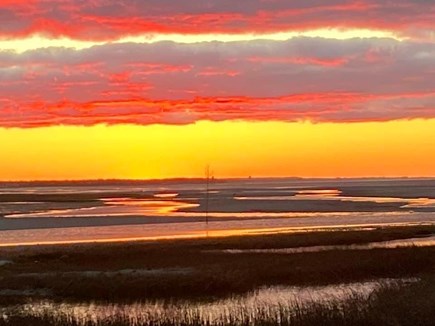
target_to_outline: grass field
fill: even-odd
[[[302,305],[282,305],[268,308],[262,307],[253,310],[243,306],[232,307],[231,313],[225,313],[217,319],[210,319],[204,312],[182,307],[178,308],[176,312],[165,310],[152,313],[144,312],[138,312],[138,316],[134,317],[124,315],[118,312],[108,316],[99,318],[88,316],[76,317],[73,312],[51,311],[34,312],[10,309],[0,319],[0,326],[19,326],[24,325],[43,326],[61,326],[66,325],[77,326],[81,325],[96,326],[158,325],[162,326],[177,325],[222,325],[268,325],[315,326],[319,325],[330,326],[367,326],[390,325],[413,326],[417,325],[424,326],[434,325],[435,305],[435,279],[432,277],[423,279],[415,283],[403,284],[398,283],[379,288],[367,299],[356,294],[352,297],[344,301],[313,302]]]
[[[10,302],[29,297],[46,297],[60,301],[81,301],[85,300],[126,301],[139,300],[145,298],[186,298],[198,300],[245,293],[261,286],[282,285],[321,285],[363,281],[380,278],[421,277],[435,272],[435,247],[413,247],[390,249],[352,250],[333,250],[294,254],[266,253],[241,253],[234,256],[223,249],[256,249],[289,248],[307,246],[356,244],[429,235],[435,232],[435,226],[381,228],[372,230],[307,232],[294,234],[283,234],[152,242],[142,242],[38,247],[0,248],[0,259],[12,262],[0,268],[0,289],[9,291],[9,296],[0,296],[2,302]]]

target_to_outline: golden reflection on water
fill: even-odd
[[[153,195],[155,196],[153,197],[160,198],[173,198],[178,196],[180,194],[176,193],[158,193]]]
[[[376,227],[385,226],[393,226],[433,225],[433,223],[414,223],[407,222],[403,223],[379,223],[375,225],[371,224],[354,224],[323,226],[297,227],[244,228],[236,229],[215,229],[203,227],[199,230],[183,230],[185,231],[167,230],[158,232],[144,236],[137,235],[140,232],[134,232],[135,227],[142,227],[133,225],[117,227],[94,227],[40,230],[35,230],[1,231],[6,240],[8,233],[17,234],[6,241],[0,242],[0,247],[23,246],[48,245],[80,244],[99,243],[116,243],[142,241],[176,240],[185,239],[216,238],[221,237],[263,235],[285,233],[293,234],[310,232],[329,231],[372,230]],[[84,231],[89,231],[85,234],[67,234],[72,229],[76,229]],[[118,228],[111,233],[103,231],[101,235],[95,233],[105,229]],[[117,237],[112,234],[122,234],[122,229],[126,232],[123,237]],[[55,240],[46,240],[51,237],[55,237]],[[38,240],[31,240],[33,232],[33,238],[38,238]],[[17,239],[28,239],[28,241],[21,241]],[[54,231],[54,235],[49,233]]]
[[[131,198],[127,197],[111,198],[102,198],[103,206],[63,209],[52,209],[48,207],[45,211],[29,213],[23,212],[5,215],[9,218],[44,217],[75,217],[80,216],[84,217],[119,216],[163,216],[186,217],[195,217],[205,213],[200,204],[200,197],[185,198],[181,197],[179,192],[163,191],[155,193],[149,198]],[[397,203],[397,210],[404,209],[435,208],[435,199],[427,198],[412,198],[361,196],[342,196],[339,189],[321,189],[319,190],[293,190],[283,195],[267,195],[261,196],[237,195],[233,194],[228,197],[218,197],[224,200],[220,205],[225,205],[225,200],[232,201],[248,201],[252,200],[266,203],[270,201],[313,201],[313,206],[316,201],[367,202],[376,204],[391,203]],[[279,211],[261,212],[257,205],[256,211],[249,211],[245,208],[243,212],[217,212],[212,210],[208,212],[209,217],[265,218],[282,217],[309,217],[321,214],[326,217],[329,212],[316,212],[314,207],[312,212],[291,212]],[[345,216],[356,212],[330,212],[330,214]],[[196,211],[186,211],[197,207]]]
[[[258,189],[242,191],[237,196],[230,190],[225,194],[213,195],[221,200],[220,205],[225,205],[226,201],[241,200],[260,200],[266,202],[275,200],[290,201],[306,200],[321,201],[327,200],[340,201],[360,201],[378,203],[397,203],[410,210],[402,211],[376,212],[281,212],[269,212],[247,211],[237,212],[208,212],[209,226],[205,226],[204,213],[200,206],[201,196],[197,195],[190,198],[181,196],[182,192],[160,189],[153,192],[139,194],[144,198],[117,197],[113,198],[102,198],[100,206],[64,209],[49,209],[36,213],[24,213],[8,215],[0,221],[4,225],[13,219],[24,218],[25,230],[0,231],[0,246],[22,245],[118,242],[146,240],[151,241],[167,239],[178,239],[276,233],[283,232],[298,232],[297,230],[341,229],[387,225],[420,225],[424,223],[435,223],[435,213],[413,212],[413,208],[426,208],[435,207],[435,199],[425,198],[364,197],[342,196],[341,190],[333,189],[309,190],[285,190],[284,194],[276,194],[276,189],[268,190],[261,196]],[[44,218],[47,224],[58,228],[37,229],[39,224]],[[77,218],[76,223],[62,224],[67,218]],[[195,207],[197,211],[182,212]],[[93,224],[96,219],[103,222]],[[51,222],[59,218],[55,224]],[[66,229],[66,225],[73,226]],[[218,193],[216,190],[209,193]]]
[[[199,207],[199,204],[193,203],[189,203],[181,201],[165,200],[154,200],[132,199],[128,199],[122,198],[120,199],[112,199],[105,202],[109,205],[120,206],[145,207],[150,212],[158,215],[166,215],[184,209]],[[164,194],[165,195],[158,196],[158,198],[170,198],[174,197],[173,193],[168,195]]]
[[[400,208],[414,208],[435,207],[435,199],[427,198],[408,198],[392,197],[370,196],[342,196],[342,191],[335,189],[324,189],[322,190],[304,190],[296,191],[296,193],[289,193],[288,195],[272,196],[234,196],[235,201],[236,200],[277,201],[287,201],[310,200],[316,201],[319,200],[324,201],[331,200],[337,200],[345,202],[370,202],[379,204],[386,203],[405,203]]]

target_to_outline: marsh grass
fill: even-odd
[[[261,286],[284,285],[322,285],[361,281],[380,278],[413,277],[432,273],[435,269],[435,247],[421,248],[379,249],[356,251],[336,251],[285,255],[275,254],[243,254],[236,257],[226,254],[208,254],[195,256],[191,253],[178,253],[185,260],[180,260],[174,253],[171,257],[174,261],[159,265],[158,268],[191,268],[193,272],[184,274],[162,274],[150,275],[114,273],[108,276],[101,273],[90,276],[85,273],[70,274],[59,272],[46,274],[37,272],[28,274],[4,273],[0,281],[0,288],[27,291],[37,289],[45,289],[56,300],[76,300],[132,301],[144,298],[191,298],[203,299],[209,297],[223,297],[233,294],[242,294],[253,290]]]
[[[344,300],[315,301],[302,303],[292,302],[271,306],[258,305],[249,307],[241,304],[236,304],[224,311],[217,317],[212,318],[206,311],[184,305],[172,306],[157,305],[148,309],[137,309],[136,314],[127,314],[123,311],[108,307],[108,314],[97,316],[92,314],[91,309],[87,311],[78,307],[76,311],[49,308],[40,310],[27,310],[17,307],[6,312],[0,320],[0,326],[32,325],[37,326],[128,326],[159,326],[182,325],[188,326],[205,325],[217,325],[221,326],[234,325],[275,325],[310,326],[314,325],[335,326],[376,326],[380,325],[409,326],[429,326],[435,324],[435,278],[431,277],[412,283],[379,284],[378,288],[368,297],[356,293]]]
[[[218,251],[222,249],[265,249],[315,245],[348,244],[406,238],[431,234],[435,231],[434,225],[413,227],[391,228],[368,231],[320,232],[212,239],[177,241],[166,241],[155,243],[139,243],[41,247],[22,249],[0,249],[0,257],[14,262],[0,268],[0,290],[5,289],[26,292],[38,289],[49,294],[50,299],[58,301],[88,301],[97,300],[110,302],[131,301],[150,299],[184,298],[201,300],[246,293],[262,286],[287,285],[322,285],[364,281],[379,278],[417,277],[435,272],[435,247],[416,247],[389,249],[351,250],[337,250],[292,254],[262,253],[245,253],[234,255]],[[192,273],[144,275],[137,273],[116,273],[124,269],[143,270],[190,269]],[[15,298],[3,298],[0,294],[0,304],[5,305],[10,300],[19,300]],[[110,276],[103,273],[109,270]]]

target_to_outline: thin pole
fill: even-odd
[[[211,166],[207,165],[205,170],[206,180],[206,192],[205,215],[206,223],[207,229],[208,227],[208,219],[209,201],[209,193],[210,175],[210,167]],[[208,233],[208,229],[207,230]]]

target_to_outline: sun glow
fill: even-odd
[[[90,127],[74,126],[58,126],[28,129],[0,129],[0,150],[2,157],[0,164],[0,180],[33,180],[123,178],[133,179],[183,177],[202,177],[205,164],[212,164],[217,177],[301,176],[305,177],[352,176],[434,176],[435,169],[435,119],[404,121],[351,123],[341,124],[330,123],[314,124],[307,122],[290,123],[280,122],[244,122],[240,121],[212,122],[205,121],[183,126],[160,125],[142,126],[137,125],[95,126]]]

